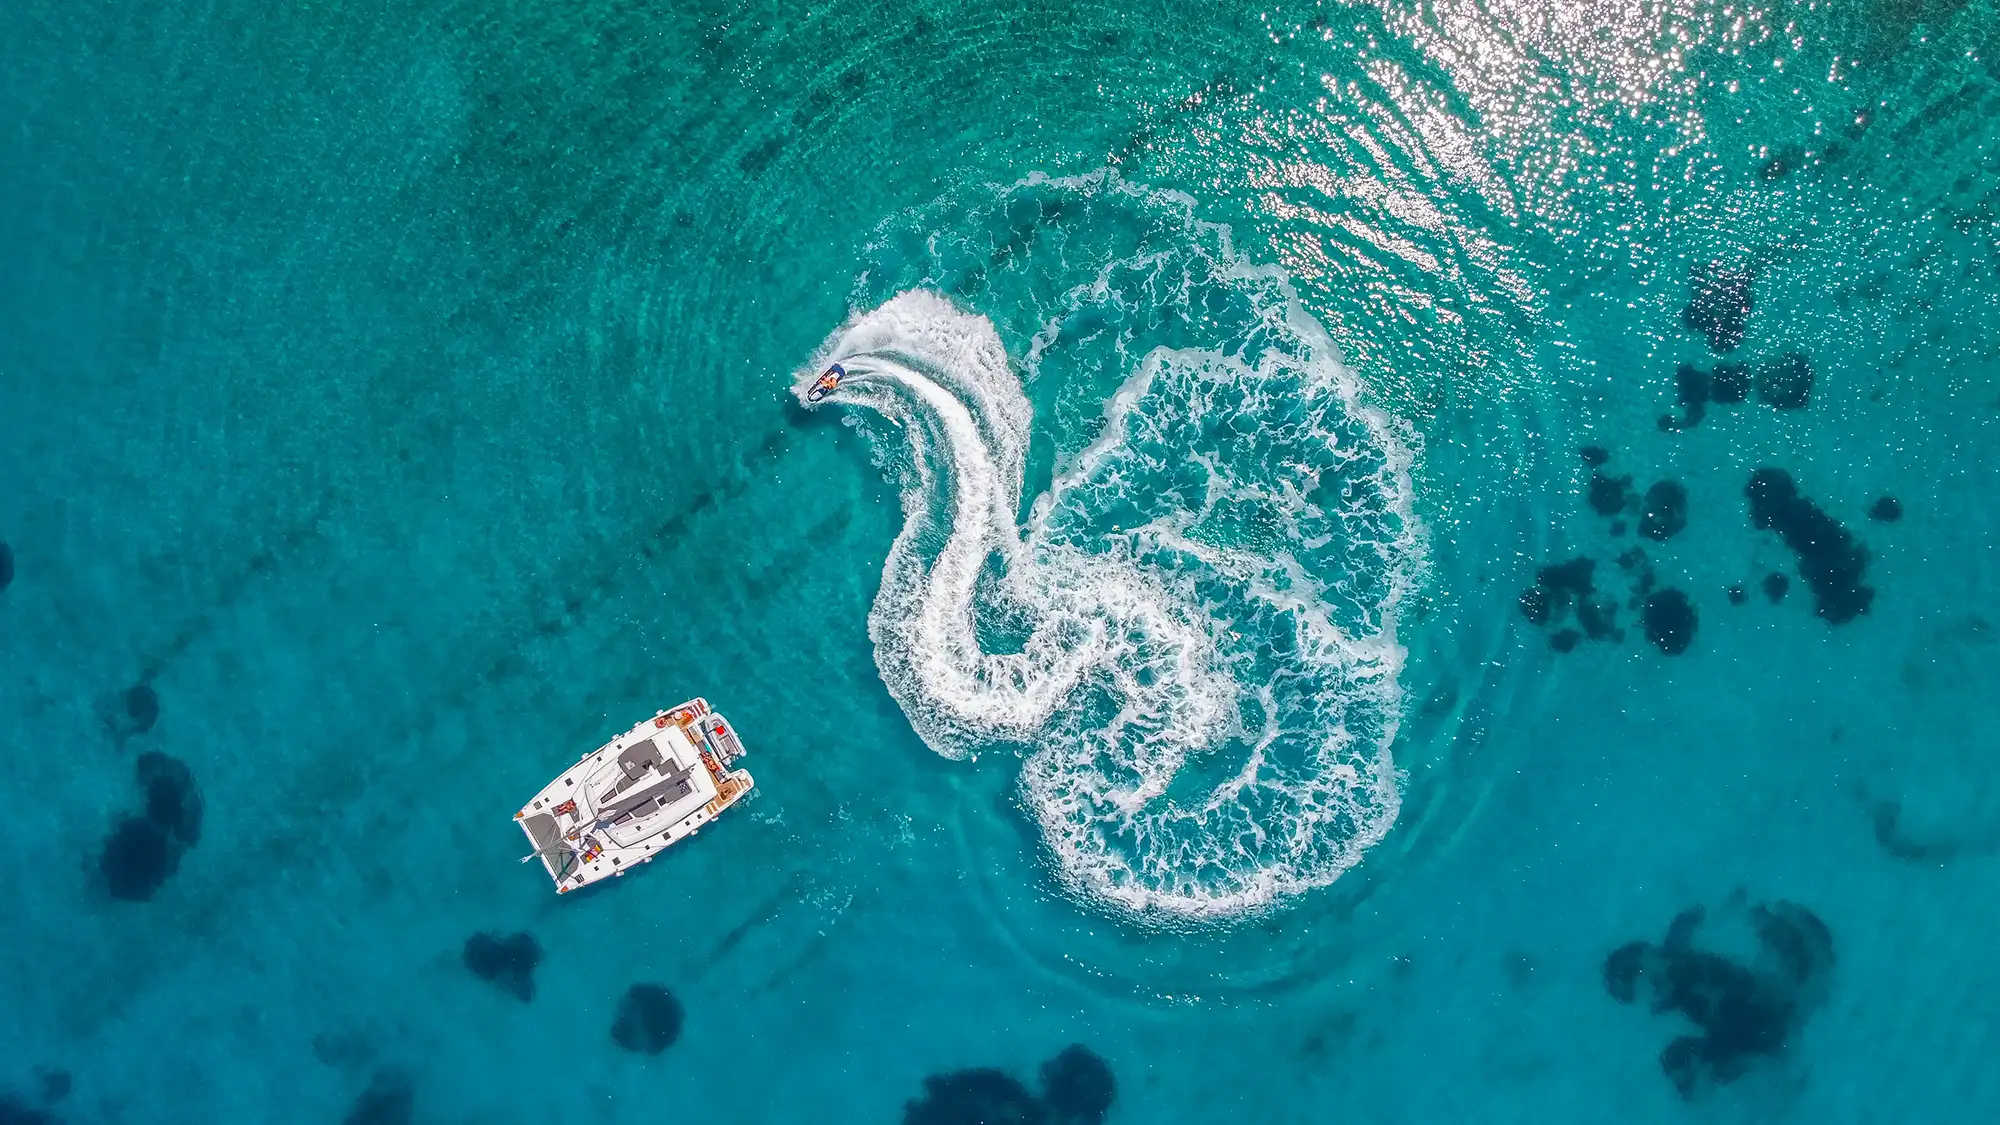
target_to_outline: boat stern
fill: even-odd
[[[525,808],[515,814],[516,822],[530,841],[531,853],[523,861],[535,860],[540,862],[556,886],[558,893],[566,889],[566,881],[576,874],[580,864],[580,850],[575,841],[567,838],[573,827],[561,819],[560,803],[543,809]]]

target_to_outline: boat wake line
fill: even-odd
[[[1264,909],[1338,878],[1387,833],[1399,810],[1398,776],[1390,754],[1402,705],[1396,611],[1422,568],[1423,542],[1411,503],[1412,438],[1397,421],[1361,402],[1358,385],[1322,329],[1285,289],[1253,325],[1215,349],[1157,348],[1140,360],[1106,407],[1102,428],[1019,520],[1033,413],[1024,385],[991,322],[926,289],[908,290],[853,318],[830,337],[794,389],[803,402],[828,363],[846,368],[824,405],[851,406],[901,487],[904,523],[889,552],[868,625],[882,678],[924,742],[949,759],[997,746],[1022,752],[1021,794],[1072,890],[1162,922],[1226,917]]]

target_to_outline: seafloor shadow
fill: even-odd
[[[1780,1057],[1794,1041],[1807,1018],[1825,998],[1834,961],[1831,932],[1813,912],[1794,903],[1779,901],[1747,907],[1747,920],[1756,938],[1758,953],[1745,963],[1693,945],[1695,935],[1706,919],[1706,909],[1696,905],[1677,914],[1659,945],[1637,940],[1615,949],[1602,968],[1606,989],[1622,1004],[1645,998],[1655,1013],[1678,1013],[1699,1030],[1673,1039],[1660,1055],[1660,1067],[1684,1099],[1694,1099],[1709,1090],[1739,1080],[1759,1061]]]

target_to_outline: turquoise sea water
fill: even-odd
[[[1991,936],[2000,926],[1999,607],[1992,498],[2000,487],[2000,14],[1985,2],[1329,5],[177,3],[15,2],[0,18],[0,769],[11,885],[0,964],[0,1122],[536,1121],[623,1117],[712,1122],[1960,1122],[2000,1111]],[[557,900],[507,817],[577,752],[696,693],[732,717],[750,749],[758,797],[630,880]],[[652,1055],[614,1041],[622,996],[637,982],[666,984],[686,1013],[677,1042]],[[1079,1043],[1109,1067],[1115,1097],[1042,1097],[1042,1064]],[[533,987],[468,971],[468,938],[532,934]],[[835,358],[854,380],[816,410],[797,391]]]

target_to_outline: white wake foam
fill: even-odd
[[[873,431],[900,480],[905,523],[890,550],[869,625],[882,678],[927,745],[953,759],[994,743],[1023,748],[1022,793],[1070,886],[1091,896],[1157,917],[1242,914],[1335,879],[1387,833],[1399,804],[1391,747],[1401,709],[1395,611],[1421,565],[1421,536],[1411,512],[1410,441],[1394,421],[1366,406],[1325,334],[1282,285],[1256,328],[1260,346],[1214,351],[1158,348],[1142,359],[1107,407],[1102,430],[1017,525],[1033,414],[1022,384],[992,324],[928,290],[905,291],[835,331],[798,381],[800,397],[825,363],[840,361],[851,374],[828,402],[867,408],[895,425]]]

